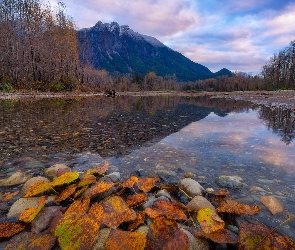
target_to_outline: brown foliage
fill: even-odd
[[[246,204],[242,204],[237,202],[233,200],[224,200],[226,201],[222,201],[219,206],[216,210],[218,212],[222,212],[236,214],[241,214],[254,215],[258,213],[261,209],[259,206],[250,206]]]
[[[160,181],[161,180],[157,177],[153,178],[140,178],[137,183],[138,189],[144,192],[148,192],[155,186],[156,182]]]
[[[117,228],[122,222],[126,222],[131,221],[136,219],[136,214],[134,210],[130,209],[123,199],[121,197],[117,196],[111,196],[102,202],[103,211],[104,211],[102,218],[102,223],[106,225],[111,228]]]
[[[135,195],[131,195],[127,196],[126,201],[127,204],[131,207],[137,206],[143,203],[147,200],[147,195],[145,194],[133,194]]]
[[[24,230],[26,226],[26,225],[20,223],[10,222],[0,223],[0,238],[7,238],[12,236]]]
[[[108,239],[106,243],[106,249],[109,250],[115,250],[113,249],[120,250],[124,250],[128,249],[133,250],[141,250],[145,249],[146,241],[146,237],[143,233],[139,232],[135,232],[121,231],[113,229],[112,229]]]
[[[147,238],[147,249],[163,249],[170,250],[179,249],[188,250],[189,248],[189,241],[187,235],[183,232],[178,229],[177,223],[173,220],[168,219],[164,217],[158,217],[153,220],[148,233]]]
[[[160,216],[164,216],[170,219],[177,220],[187,220],[187,217],[183,211],[176,206],[174,205],[170,202],[165,200],[159,200],[155,201],[152,208],[149,207],[145,209],[146,214],[151,218],[153,218],[153,219]]]

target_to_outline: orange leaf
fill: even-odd
[[[86,171],[86,175],[90,175],[97,174],[101,175],[106,174],[104,173],[108,170],[109,164],[107,161],[103,166],[98,166],[93,169],[88,170]]]
[[[145,194],[136,194],[128,196],[127,195],[126,202],[130,207],[137,206],[143,203],[147,200],[147,195]]]
[[[148,192],[154,187],[156,182],[160,181],[158,176],[154,178],[140,178],[137,183],[139,190],[143,191],[144,192]]]
[[[78,188],[81,187],[87,186],[95,182],[96,182],[96,177],[93,175],[86,175],[82,178],[81,182],[80,180],[77,186]]]
[[[24,196],[25,198],[34,196],[45,192],[49,190],[50,188],[51,190],[51,186],[50,182],[46,181],[43,181],[36,183],[30,187],[25,196]]]
[[[147,245],[146,249],[158,249],[173,250],[178,249],[185,250],[189,250],[189,241],[187,235],[183,231],[179,230],[177,224],[174,220],[170,220],[164,217],[158,217],[153,220],[148,233],[147,238]]]
[[[20,191],[15,191],[17,192],[8,192],[3,194],[3,198],[2,201],[5,202],[9,201],[15,197],[19,192]]]
[[[20,223],[10,222],[0,223],[0,238],[7,238],[12,236],[20,232],[25,229],[26,225]]]
[[[58,186],[70,183],[74,181],[79,178],[79,173],[77,172],[66,172],[55,179],[50,183],[52,187]]]
[[[54,246],[56,239],[55,237],[49,234],[36,234],[29,232],[24,232],[22,233],[14,236],[8,243],[5,248],[5,250],[25,249],[36,250],[50,250]]]
[[[137,250],[144,250],[145,248],[146,241],[146,237],[143,233],[139,232],[133,232],[121,231],[113,229],[112,229],[106,243],[106,249],[109,250],[115,250],[113,249],[120,250],[132,249]]]
[[[145,212],[143,211],[139,213],[138,212],[136,219],[134,221],[130,221],[130,223],[128,227],[129,232],[130,231],[133,231],[139,226],[143,224],[144,224],[145,218]]]
[[[104,211],[102,222],[104,224],[111,228],[116,228],[123,222],[131,221],[136,219],[136,213],[131,209],[128,206],[122,198],[118,196],[111,196],[102,202],[102,204]]]
[[[107,191],[113,187],[114,187],[115,184],[113,182],[107,181],[99,181],[92,186],[91,187],[87,192],[86,195],[90,197],[100,194],[106,191]]]
[[[74,200],[75,199],[82,195],[88,188],[88,186],[85,186],[81,188],[82,189],[77,190],[75,194],[73,196]]]
[[[209,233],[208,234],[203,231],[193,228],[189,228],[188,231],[197,237],[203,237],[211,240],[220,244],[227,244],[225,243],[236,244],[237,242],[237,236],[229,231],[225,229],[220,229],[216,231]]]
[[[156,201],[155,201],[152,208],[149,207],[145,209],[146,214],[151,218],[155,218],[160,216],[164,216],[170,219],[177,220],[187,220],[187,216],[185,214],[179,207],[174,205],[170,202],[165,200],[158,200]]]
[[[284,250],[294,249],[295,243],[288,237],[279,235],[276,231],[276,229],[272,227],[268,227],[264,225],[258,224],[244,223],[240,225],[239,232],[238,249],[248,250],[252,250],[275,249],[286,249]]]
[[[202,208],[204,209],[200,209],[197,214],[197,219],[203,231],[207,234],[211,233],[220,229],[224,228],[225,224],[223,220],[215,213],[209,208]]]
[[[89,207],[90,201],[90,197],[86,197],[84,198],[79,200],[75,200],[69,207],[65,213],[65,215],[70,213],[74,211],[79,211],[84,213],[87,212],[87,211]]]
[[[59,196],[56,197],[54,201],[56,203],[58,203],[68,198],[69,197],[75,192],[76,188],[76,184],[73,184],[69,186],[60,193]]]
[[[242,204],[237,202],[233,200],[224,200],[226,201],[222,201],[219,206],[216,210],[218,212],[222,212],[236,214],[244,214],[253,216],[259,212],[261,208],[258,206],[251,206],[246,204]]]
[[[93,217],[97,222],[101,222],[103,215],[104,211],[102,205],[97,203],[96,201],[95,203],[93,203],[89,210],[88,215],[89,216]]]
[[[121,188],[131,188],[133,187],[136,182],[137,184],[138,178],[139,177],[133,176],[131,177],[125,181],[121,183],[122,184],[118,187]]]
[[[46,198],[47,200],[47,196],[42,196],[39,201],[38,207],[36,208],[29,208],[23,211],[20,215],[18,219],[21,221],[26,222],[31,222],[38,214],[43,208],[45,204]]]

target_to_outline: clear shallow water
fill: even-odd
[[[264,195],[273,195],[283,201],[286,211],[273,217],[265,208],[259,219],[268,225],[277,226],[291,214],[295,214],[295,165],[294,161],[295,147],[293,140],[295,133],[295,116],[293,112],[280,108],[257,106],[244,102],[202,98],[166,97],[119,97],[113,99],[98,97],[96,98],[28,100],[18,101],[0,101],[0,178],[6,177],[19,169],[35,174],[41,174],[44,168],[56,163],[66,163],[75,169],[84,170],[106,160],[111,163],[111,169],[120,171],[126,177],[136,173],[139,169],[143,169],[150,175],[160,174],[162,179],[168,182],[177,182],[188,170],[196,175],[196,179],[205,187],[219,188],[214,182],[215,178],[221,175],[236,175],[242,178],[244,187],[238,190],[231,190],[231,197],[246,203],[260,205],[259,196]],[[295,222],[292,220],[278,230],[294,238],[295,232]],[[263,192],[250,192],[252,186],[263,188]]]

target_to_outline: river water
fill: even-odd
[[[247,102],[218,99],[162,96],[156,97],[143,97],[121,96],[114,98],[101,97],[85,98],[0,100],[0,178],[6,178],[18,169],[35,175],[42,174],[45,168],[57,163],[64,163],[80,171],[90,168],[104,161],[109,161],[111,170],[121,172],[124,178],[140,173],[151,176],[158,174],[164,182],[177,183],[183,176],[185,172],[191,172],[204,187],[220,188],[214,181],[219,175],[234,175],[242,178],[243,188],[231,191],[231,197],[242,202],[263,207],[263,211],[257,218],[265,224],[277,227],[288,218],[292,218],[279,227],[278,231],[295,238],[295,224],[294,220],[295,208],[295,157],[295,113],[287,109],[254,105]],[[258,199],[263,195],[273,195],[283,202],[286,211],[273,217]]]

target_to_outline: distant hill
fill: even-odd
[[[78,36],[80,48],[80,58],[82,63],[87,63],[98,69],[104,69],[112,73],[116,72],[124,74],[127,73],[140,73],[145,74],[151,71],[155,72],[158,76],[175,75],[179,81],[193,81],[201,79],[213,78],[219,76],[232,74],[229,70],[223,69],[213,74],[207,67],[194,62],[184,56],[180,53],[169,48],[155,38],[137,33],[125,25],[121,27],[117,22],[107,23],[97,22],[94,27],[82,29],[78,31]]]

